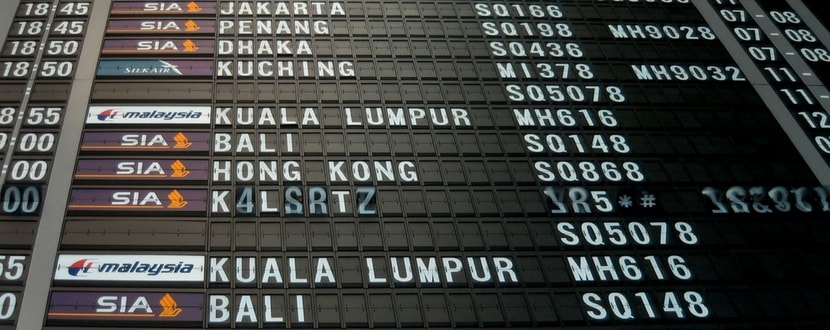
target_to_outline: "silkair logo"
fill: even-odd
[[[176,75],[180,76],[185,74],[179,70],[178,66],[166,61],[158,60],[157,62],[143,63],[137,65],[133,67],[129,67],[125,68],[123,72],[127,74],[142,74],[165,75]]]

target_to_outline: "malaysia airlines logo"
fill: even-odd
[[[97,262],[92,259],[80,259],[71,264],[67,269],[69,276],[84,276],[91,273],[130,273],[145,274],[148,276],[156,276],[162,273],[189,273],[193,271],[194,265],[182,262],[166,264],[167,263],[146,263],[139,261],[120,263],[109,263]]]
[[[196,256],[109,255],[61,255],[58,259],[55,275],[55,280],[101,280],[124,281],[203,281],[204,257]]]
[[[98,120],[102,121],[106,121],[109,118],[114,118],[117,116],[118,112],[114,109],[108,109],[104,111],[103,111],[97,115]]]
[[[210,124],[210,106],[130,106],[120,107],[106,106],[91,106],[86,121],[87,124],[150,124],[154,123],[159,124]]]
[[[192,111],[180,111],[176,112],[166,111],[146,111],[142,112],[132,111],[126,111],[122,112],[115,109],[107,109],[97,114],[98,120],[103,121],[136,118],[150,118],[166,120],[171,120],[185,118],[197,118],[201,116],[201,113]]]
[[[94,263],[94,259],[81,259],[71,264],[67,269],[70,276],[84,276],[81,274],[86,273],[90,270]]]

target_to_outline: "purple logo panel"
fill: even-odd
[[[119,189],[90,189],[80,188],[71,190],[68,210],[120,212],[118,211],[143,211],[171,213],[176,212],[207,212],[207,191],[192,189],[132,189],[127,187]]]
[[[215,51],[214,40],[208,39],[109,39],[104,41],[101,54],[128,54],[132,55],[139,54],[151,54],[155,55],[162,54],[213,54]]]
[[[75,178],[82,180],[108,180],[112,179],[123,180],[155,180],[200,181],[207,180],[209,164],[208,160],[176,159],[80,159],[76,169]]]
[[[110,13],[113,14],[123,14],[127,15],[132,14],[176,15],[181,14],[216,14],[216,2],[180,1],[121,1],[119,2],[113,2]]]
[[[77,320],[81,321],[102,320],[134,321],[149,322],[159,321],[168,322],[200,322],[204,314],[204,296],[200,293],[150,292],[73,292],[52,292],[47,316],[49,320]]]
[[[84,132],[81,148],[82,151],[142,151],[156,152],[160,151],[183,152],[189,152],[193,151],[202,152],[210,151],[210,141],[211,137],[210,133],[196,132],[121,131],[115,132],[93,132]]]
[[[130,34],[139,33],[165,33],[188,34],[213,34],[215,31],[216,20],[203,20],[182,19],[178,20],[109,20],[107,27],[106,32],[115,34],[122,33]]]

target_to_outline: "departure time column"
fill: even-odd
[[[23,1],[18,4],[9,34],[0,54],[0,83],[5,91],[18,90],[10,95],[14,100],[4,100],[0,110],[0,151],[4,154],[1,175],[2,182],[0,216],[8,234],[0,242],[0,301],[0,324],[15,324],[30,260],[32,245],[42,208],[66,108],[66,98],[70,90],[87,24],[90,5],[89,1]]]

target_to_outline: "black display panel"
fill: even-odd
[[[829,325],[826,258],[830,207],[830,132],[826,78],[829,35],[816,14],[799,1],[418,1],[19,1],[0,58],[1,88],[32,91],[32,97],[0,99],[10,121],[0,109],[0,137],[16,138],[4,148],[7,173],[3,187],[4,233],[35,231],[55,244],[0,242],[0,306],[0,326],[11,328],[494,328],[821,328]]]

